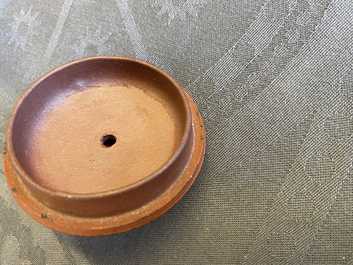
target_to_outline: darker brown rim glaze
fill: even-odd
[[[53,70],[33,83],[28,90],[20,99],[16,105],[8,127],[7,138],[7,149],[11,163],[22,180],[29,189],[37,198],[50,207],[75,215],[84,216],[103,216],[112,214],[115,210],[113,205],[107,209],[99,209],[100,204],[114,204],[116,198],[123,197],[123,201],[127,201],[130,192],[130,198],[145,186],[160,183],[156,180],[161,178],[162,175],[173,170],[173,165],[183,163],[188,159],[189,150],[188,146],[190,146],[192,126],[190,108],[184,89],[173,79],[169,75],[152,65],[138,60],[122,57],[90,57],[68,63]],[[64,69],[71,66],[97,60],[100,61],[116,61],[133,63],[137,65],[142,65],[151,69],[158,75],[162,76],[174,85],[173,86],[180,96],[182,100],[186,118],[185,121],[183,136],[179,145],[172,157],[157,171],[141,180],[133,184],[123,187],[102,192],[82,194],[71,193],[55,190],[45,187],[34,181],[27,173],[16,156],[12,139],[16,115],[22,103],[40,83]],[[131,207],[136,208],[143,205],[143,198],[142,201]],[[124,212],[131,209],[122,209],[118,211]],[[165,190],[169,184],[165,183],[163,189]],[[180,159],[185,161],[179,163]],[[157,194],[152,196],[158,196]]]

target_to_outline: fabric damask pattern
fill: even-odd
[[[179,19],[183,21],[185,21],[187,15],[196,16],[197,16],[198,12],[198,8],[199,8],[206,4],[208,2],[205,0],[195,0],[180,2],[174,2],[171,0],[167,0],[165,1],[161,0],[157,0],[154,4],[160,8],[158,15],[161,16],[166,15],[168,18],[168,24],[170,24],[173,20],[174,19]]]
[[[3,132],[12,107],[16,99],[35,78],[62,63],[85,56],[100,55],[119,55],[135,57],[151,62],[170,73],[189,90],[199,105],[206,124],[208,146],[205,164],[196,183],[182,201],[163,217],[141,228],[124,234],[98,238],[78,238],[55,233],[35,223],[16,206],[6,185],[1,166],[0,177],[0,265],[73,264],[101,265],[130,264],[315,264],[320,265],[353,264],[353,187],[352,168],[353,146],[352,136],[353,124],[353,48],[353,2],[349,0],[241,0],[234,1],[188,0],[56,0],[52,1],[28,0],[0,0],[0,147],[3,147]]]

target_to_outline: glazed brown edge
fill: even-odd
[[[187,143],[191,126],[190,108],[184,88],[168,74],[162,70],[151,64],[140,60],[126,57],[104,56],[99,56],[95,57],[89,57],[73,61],[55,68],[32,83],[24,94],[19,99],[13,111],[8,125],[6,141],[6,148],[10,155],[9,156],[14,168],[21,177],[29,186],[31,191],[55,197],[62,200],[78,200],[85,201],[93,199],[99,199],[103,197],[110,196],[125,192],[136,188],[149,182],[155,178],[159,177],[163,171],[164,171],[174,163],[180,156]],[[180,144],[173,156],[159,169],[142,180],[125,187],[97,193],[79,194],[58,191],[52,190],[37,183],[31,179],[21,165],[16,156],[13,147],[12,136],[13,124],[16,117],[16,114],[22,103],[35,87],[47,78],[71,65],[83,63],[92,60],[102,60],[125,61],[143,65],[151,69],[161,75],[173,84],[181,97],[186,111],[186,119],[185,130]]]
[[[10,121],[8,126],[7,135],[8,136],[6,141],[9,152],[13,153],[13,145],[11,136],[11,132],[13,127],[13,122],[15,118],[15,115],[23,100],[30,94],[34,87],[51,75],[69,66],[83,62],[93,60],[99,59],[110,60],[121,60],[141,64],[148,67],[161,74],[170,81],[172,82],[177,89],[183,100],[184,107],[187,111],[186,112],[187,116],[185,129],[181,142],[181,143],[171,158],[159,169],[145,178],[143,180],[119,189],[120,191],[127,190],[131,187],[137,184],[148,180],[146,179],[152,177],[159,172],[164,170],[178,155],[181,151],[187,141],[188,136],[188,132],[191,126],[190,114],[190,110],[189,105],[185,96],[185,89],[175,80],[168,74],[162,70],[155,66],[147,62],[132,58],[116,56],[97,56],[95,57],[89,57],[73,61],[55,68],[34,82],[20,98],[16,104],[11,116]],[[89,194],[78,194],[74,193],[60,192],[53,190],[49,188],[43,188],[58,194],[74,196],[81,197],[79,196],[86,197],[93,194],[97,195],[109,193],[107,191]],[[24,170],[15,156],[11,156],[18,173],[28,176],[25,170]],[[114,189],[113,192],[114,192],[118,189]],[[37,184],[36,182],[33,183]],[[38,186],[42,187],[41,185]]]

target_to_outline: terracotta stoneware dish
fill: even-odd
[[[193,101],[183,88],[164,72],[149,64],[131,59],[116,57],[93,57],[69,63],[54,70],[33,84],[16,106],[8,127],[5,154],[5,171],[10,189],[19,205],[37,221],[52,229],[69,234],[88,236],[102,235],[126,231],[144,224],[158,217],[175,204],[189,188],[199,173],[205,150],[205,133],[201,117]]]

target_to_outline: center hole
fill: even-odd
[[[101,139],[101,141],[102,145],[106,147],[110,147],[114,145],[116,142],[116,137],[114,135],[108,134],[109,135],[104,135]]]

